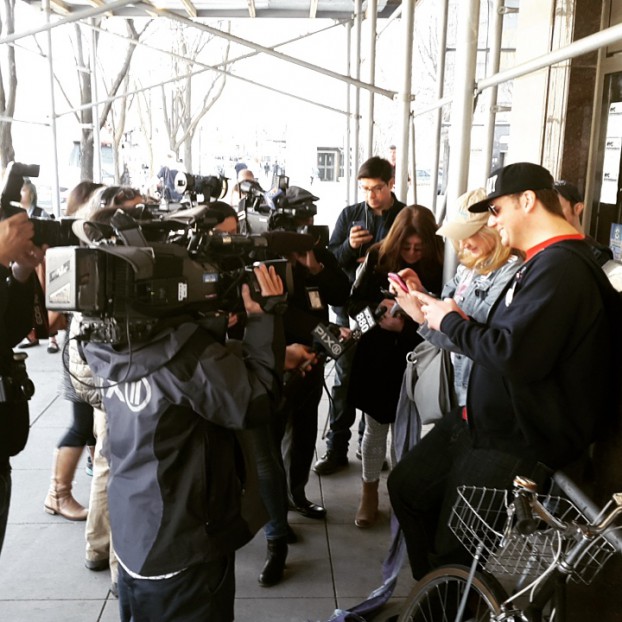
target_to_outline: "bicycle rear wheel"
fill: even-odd
[[[463,566],[443,566],[429,573],[415,585],[408,597],[397,622],[454,622],[456,617],[461,600],[465,592],[469,569]],[[506,593],[495,578],[480,572],[476,572],[471,585],[463,618],[463,622],[490,622],[491,616],[501,613],[500,605],[507,599]]]

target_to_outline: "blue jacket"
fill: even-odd
[[[248,317],[242,353],[235,352],[235,343],[222,344],[200,325],[189,322],[161,333],[146,345],[119,350],[107,345],[88,343],[83,350],[95,376],[106,379],[103,400],[108,417],[110,476],[108,490],[112,536],[117,555],[126,568],[142,577],[160,576],[229,554],[250,540],[262,523],[252,524],[243,513],[246,474],[235,430],[267,422],[281,397],[284,342],[279,319],[267,314]]]
[[[494,272],[484,275],[474,273],[460,264],[453,279],[446,283],[443,289],[441,298],[455,298],[459,306],[467,315],[480,322],[486,322],[492,306],[522,263],[517,256],[511,256],[508,262]],[[425,323],[419,327],[419,333],[424,339],[437,346],[452,352],[454,387],[458,405],[465,405],[469,378],[472,366],[472,360],[459,351],[451,340],[441,332],[432,330]],[[456,297],[456,291],[469,279],[466,290]]]

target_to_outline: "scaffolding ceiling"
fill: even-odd
[[[133,3],[123,7],[112,10],[109,15],[124,17],[153,16],[153,7],[175,12],[193,19],[280,18],[343,19],[353,18],[357,4],[351,0],[156,0],[152,4],[140,2]],[[64,16],[92,7],[104,7],[113,2],[106,0],[49,0],[51,11]],[[401,4],[403,0],[377,0],[377,18],[389,18]],[[25,0],[28,4],[45,7],[46,2],[41,0]],[[363,2],[363,11],[367,10],[367,2]]]

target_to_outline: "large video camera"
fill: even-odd
[[[182,195],[188,195],[192,204],[207,204],[213,199],[220,199],[224,197],[228,190],[228,179],[221,175],[217,176],[211,175],[207,176],[203,176],[186,173],[180,171],[176,174],[174,182],[176,192]]]
[[[313,240],[310,236],[281,231],[267,232],[260,235],[225,235],[213,230],[223,216],[210,208],[209,204],[156,217],[147,210],[136,210],[134,218],[129,211],[117,210],[108,222],[97,222],[97,212],[92,221],[76,221],[74,229],[86,247],[61,247],[48,250],[46,264],[46,304],[49,309],[82,312],[80,335],[83,340],[116,344],[147,340],[165,323],[180,317],[223,317],[243,309],[240,288],[243,283],[248,283],[254,298],[267,310],[285,304],[286,295],[263,300],[252,269],[256,262],[272,262],[284,282],[288,281],[286,261],[280,258],[294,250],[304,252],[312,248]]]
[[[280,175],[276,189],[265,191],[256,180],[239,182],[240,195],[244,195],[238,206],[238,217],[240,225],[240,230],[246,233],[262,233],[279,229],[290,231],[299,231],[306,225],[305,221],[316,215],[317,209],[314,203],[319,198],[302,188],[295,186],[289,186],[289,177]]]
[[[17,162],[10,162],[7,167],[0,195],[0,219],[4,219],[24,211],[20,204],[21,189],[25,178],[38,177],[40,169],[39,165],[33,164],[29,165]],[[34,228],[33,244],[40,247],[45,244],[51,247],[77,244],[78,240],[72,232],[72,219],[65,219],[55,220],[44,218],[31,218]]]

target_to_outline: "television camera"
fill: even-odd
[[[0,194],[0,219],[4,219],[22,212],[23,209],[20,204],[20,194],[25,178],[39,177],[40,167],[36,164],[25,164],[18,162],[10,162],[7,167]],[[77,237],[73,234],[72,225],[73,220],[64,218],[58,220],[43,218],[30,218],[34,228],[33,243],[37,246],[47,245],[52,247],[78,243]]]
[[[302,188],[294,186],[289,187],[289,178],[285,176],[280,176],[278,184],[273,190],[265,191],[256,180],[247,180],[239,182],[239,190],[242,197],[238,206],[238,218],[240,225],[240,230],[246,233],[260,233],[271,230],[280,229],[295,231],[299,228],[299,221],[311,218],[317,213],[317,209],[313,202],[319,199]]]
[[[213,199],[221,199],[227,194],[228,188],[228,179],[221,175],[216,176],[212,175],[204,176],[187,173],[179,171],[175,176],[174,183],[176,192],[182,195],[188,195],[190,201],[193,205],[200,204],[207,204]],[[198,196],[202,197],[200,202]]]
[[[286,295],[263,299],[251,268],[259,262],[272,264],[286,284],[288,264],[281,257],[293,251],[306,252],[314,245],[311,236],[280,231],[254,235],[239,234],[225,235],[213,230],[223,216],[210,210],[210,204],[159,216],[145,210],[116,210],[108,222],[102,222],[104,210],[95,213],[92,221],[75,221],[74,230],[87,246],[59,247],[48,250],[46,264],[46,304],[49,309],[80,312],[83,317],[79,336],[86,341],[118,344],[147,340],[164,325],[182,317],[211,318],[225,326],[228,314],[243,309],[240,288],[243,283],[248,283],[253,297],[267,310],[278,310],[285,305]]]

